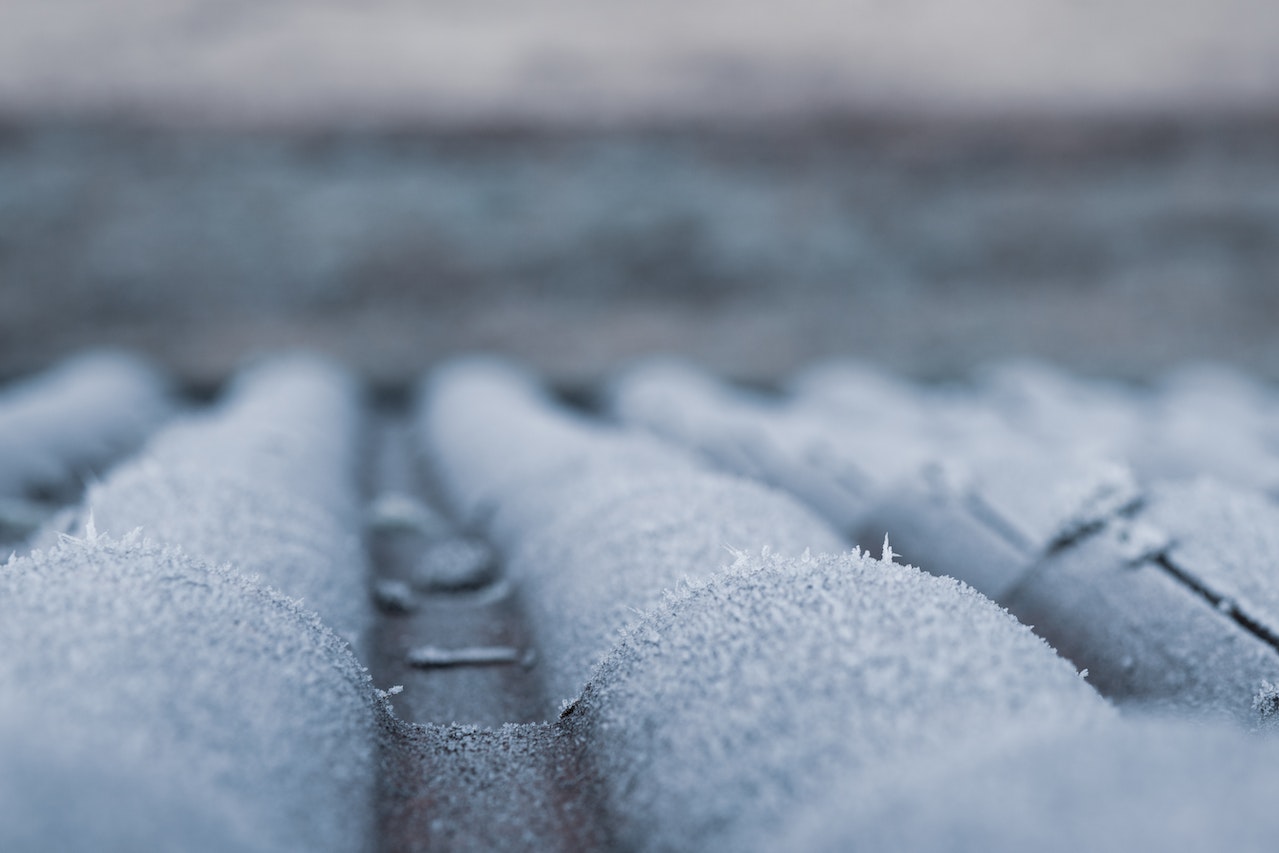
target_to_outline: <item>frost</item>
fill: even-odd
[[[1138,488],[1129,470],[1101,458],[1133,435],[1070,438],[1047,414],[1074,425],[1141,422],[1140,400],[1053,378],[932,390],[868,373],[843,375],[846,393],[822,401],[820,373],[788,397],[742,392],[682,368],[635,372],[614,385],[613,412],[645,432],[568,412],[518,369],[473,360],[445,366],[424,383],[415,416],[419,443],[447,506],[476,536],[451,536],[434,510],[406,494],[384,492],[365,510],[355,503],[361,405],[350,376],[311,361],[268,362],[239,376],[218,406],[165,427],[139,456],[91,487],[81,520],[60,543],[49,523],[50,552],[8,559],[0,584],[0,753],[0,835],[84,805],[89,830],[63,849],[87,848],[125,825],[144,827],[122,849],[358,849],[372,838],[373,725],[404,685],[375,690],[340,638],[366,636],[368,598],[359,536],[367,530],[421,537],[425,547],[411,577],[375,581],[371,597],[387,613],[413,610],[419,590],[476,590],[467,605],[518,592],[539,650],[512,645],[416,646],[401,661],[416,668],[539,666],[544,696],[577,696],[543,712],[551,722],[493,730],[436,726],[396,729],[397,747],[430,756],[430,777],[385,787],[432,803],[428,826],[447,836],[473,816],[519,801],[521,821],[555,820],[545,792],[579,789],[586,766],[609,844],[627,849],[911,849],[886,841],[919,829],[925,850],[959,840],[976,850],[1037,849],[1019,833],[1043,829],[1093,850],[1092,824],[1138,850],[1159,832],[1113,812],[1129,798],[1203,823],[1256,790],[1273,794],[1275,779],[1231,739],[1204,734],[1218,754],[1175,732],[1164,743],[1143,724],[1118,723],[1087,682],[1205,709],[1224,696],[1267,722],[1279,716],[1273,636],[1279,635],[1279,600],[1274,581],[1279,511],[1263,495],[1197,483]],[[900,564],[924,549],[926,567],[1022,594],[1048,583],[1041,631],[1073,625],[1079,670],[971,587]],[[880,560],[855,548],[790,494],[871,545],[886,530]]]
[[[619,634],[684,580],[704,581],[730,562],[770,547],[774,553],[831,552],[843,549],[843,541],[832,529],[789,497],[740,478],[714,472],[690,454],[647,436],[585,420],[555,405],[532,380],[513,368],[489,361],[466,360],[443,367],[424,384],[417,415],[424,454],[440,475],[444,492],[458,516],[474,518],[479,507],[490,508],[485,532],[504,557],[506,573],[521,591],[523,607],[537,634],[546,696],[576,695],[597,663],[613,647]]]
[[[999,739],[948,759],[945,755],[911,761],[869,785],[855,779],[822,793],[777,848],[825,853],[853,849],[902,851],[908,853],[957,849],[1006,853],[1030,850],[1123,852],[1136,851],[1270,850],[1279,831],[1279,813],[1273,808],[1279,753],[1277,743],[1216,725],[1174,723],[1138,716],[1118,719],[1083,731]]]
[[[1143,503],[1101,535],[1088,537],[1050,555],[1005,601],[1011,612],[1034,626],[1048,641],[1095,674],[1094,679],[1117,703],[1156,707],[1169,712],[1196,715],[1225,715],[1249,726],[1256,716],[1248,703],[1260,678],[1271,678],[1279,668],[1275,639],[1279,620],[1279,594],[1270,568],[1279,560],[1279,511],[1263,497],[1208,483],[1164,483],[1148,488]]]
[[[567,719],[587,740],[606,787],[619,845],[628,849],[796,849],[778,837],[802,809],[838,784],[881,785],[901,762],[935,760],[1006,737],[1009,731],[1059,734],[1110,718],[1110,711],[1072,667],[1000,608],[951,580],[930,576],[910,567],[849,553],[811,557],[808,562],[781,555],[757,556],[654,609],[604,661]]]
[[[1134,465],[1150,480],[1188,480],[1203,476],[1250,491],[1271,491],[1279,484],[1279,455],[1275,451],[1276,396],[1273,390],[1229,368],[1203,366],[1175,371],[1162,379],[1150,404],[1143,431],[1130,447]]]
[[[1169,483],[1153,488],[1143,520],[1172,534],[1166,556],[1178,569],[1217,600],[1273,636],[1279,636],[1279,586],[1274,581],[1273,567],[1279,564],[1279,507],[1264,495],[1206,479],[1183,483]]]
[[[0,753],[30,757],[30,762],[6,760],[0,771],[0,845],[5,849],[32,849],[16,841],[57,818],[60,849],[292,850],[343,851],[361,849],[373,828],[365,805],[373,784],[374,693],[367,676],[340,639],[286,600],[232,572],[151,543],[118,541],[101,532],[94,538],[13,561],[0,577]]]
[[[1263,680],[1252,701],[1252,709],[1263,719],[1269,719],[1279,713],[1279,686],[1267,680]]]
[[[660,363],[635,369],[615,384],[612,409],[620,418],[700,451],[719,465],[794,493],[842,530],[867,544],[886,527],[910,546],[909,560],[932,571],[960,578],[991,597],[1003,595],[1051,546],[1098,526],[1138,497],[1128,468],[1105,459],[1093,446],[1078,447],[1024,430],[967,390],[918,388],[863,366],[837,364],[816,368],[798,382],[793,397],[765,399],[729,388],[692,368]]]
[[[166,383],[151,366],[127,355],[103,352],[81,356],[26,381],[0,390],[0,498],[19,498],[32,491],[64,495],[77,494],[83,480],[139,446],[148,433],[171,412]]]
[[[846,431],[836,429],[811,413],[796,410],[777,401],[734,390],[689,366],[659,361],[635,367],[613,384],[611,407],[617,418],[692,449],[721,468],[791,492],[843,529],[853,526],[874,499],[876,491],[914,461],[904,443],[877,431],[873,437],[859,433],[853,442]]]
[[[340,636],[363,637],[370,613],[364,582],[360,508],[355,503],[354,473],[359,440],[359,398],[352,378],[330,364],[303,357],[286,357],[262,362],[235,377],[223,399],[211,410],[172,421],[149,441],[142,456],[118,468],[88,492],[82,514],[81,537],[90,542],[100,533],[120,537],[140,526],[153,541],[181,546],[187,553],[212,563],[228,565],[314,607]]]
[[[1053,511],[1059,520],[1049,538],[1049,543],[1059,543],[1067,541],[1107,522],[1123,511],[1134,507],[1142,496],[1132,472],[1125,466],[1109,461],[1084,458],[1079,460],[1061,460],[1060,464],[1068,464],[1073,472],[1071,477],[1056,481],[1057,491],[1054,497],[1057,506]]]
[[[1123,559],[1130,565],[1136,565],[1166,552],[1172,546],[1172,537],[1160,527],[1143,520],[1119,518],[1111,523],[1111,534],[1118,545]]]

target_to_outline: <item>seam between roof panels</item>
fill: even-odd
[[[1176,565],[1166,552],[1161,551],[1146,558],[1154,565],[1176,582],[1279,654],[1279,635],[1240,610],[1231,599],[1216,592]],[[1056,555],[1102,532],[1115,518],[1131,518],[1142,510],[1146,504],[1145,499],[1137,499],[1116,511],[1106,518],[1083,526],[1069,535],[1054,540],[1045,551],[1044,558]]]
[[[1115,508],[1105,515],[1074,527],[1063,533],[1059,533],[1052,539],[1044,550],[1041,559],[1050,558],[1100,533],[1110,526],[1117,519],[1132,519],[1147,505],[1144,497],[1138,496],[1122,506]]]
[[[1030,540],[979,494],[969,492],[964,495],[963,503],[976,519],[982,523],[1011,546],[1023,554],[1031,556],[1033,561],[1036,550]]]
[[[1279,635],[1241,611],[1230,598],[1217,593],[1177,566],[1166,553],[1160,553],[1151,558],[1152,562],[1176,581],[1209,604],[1218,612],[1232,620],[1244,630],[1272,648],[1275,652],[1279,652]]]

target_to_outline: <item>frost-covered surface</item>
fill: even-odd
[[[1030,429],[1002,407],[962,386],[912,387],[863,365],[836,363],[806,372],[795,384],[795,408],[824,412],[835,424],[828,428],[856,447],[868,421],[880,420],[882,429],[909,436],[915,444],[915,470],[902,479],[920,479],[941,497],[963,504],[1031,556],[1128,505],[1137,498],[1137,484],[1123,462],[1123,456],[1108,444],[1099,445],[1090,439],[1098,430],[1080,425],[1075,440],[1066,441],[1063,434]],[[1062,408],[1073,405],[1053,393],[1058,385],[1067,394],[1075,387],[1047,371],[1045,381],[1027,380]]]
[[[1175,371],[1163,377],[1150,404],[1145,430],[1130,447],[1134,465],[1148,477],[1187,479],[1205,475],[1247,488],[1263,490],[1279,498],[1279,393],[1271,386],[1263,385],[1240,372],[1219,366],[1202,365]]]
[[[1278,681],[1279,594],[1271,571],[1278,553],[1274,505],[1255,488],[1271,480],[1275,392],[1231,371],[1200,369],[1171,373],[1151,390],[1075,378],[1043,365],[1020,363],[992,366],[970,383],[935,386],[907,383],[866,364],[833,362],[813,367],[793,379],[785,396],[764,402],[690,369],[659,365],[635,369],[614,386],[613,409],[624,419],[701,450],[723,466],[786,485],[868,546],[888,532],[897,550],[931,572],[959,577],[1010,608],[1080,666],[1092,670],[1092,684],[1119,701],[1154,705],[1180,713],[1226,714],[1252,726],[1260,721],[1253,702],[1264,684]],[[861,507],[827,501],[818,483],[848,482],[841,472],[854,465],[865,474]],[[1161,477],[1183,479],[1194,470],[1225,474],[1236,488],[1163,484]],[[844,465],[805,465],[819,451]]]
[[[585,767],[583,746],[563,724],[535,723],[488,729],[471,726],[404,726],[397,732],[390,769],[391,782],[381,803],[384,849],[411,853],[440,851],[513,851],[578,853],[582,851],[615,849],[598,817],[598,786]]]
[[[1077,664],[1090,670],[1089,681],[1103,693],[1121,703],[1151,706],[1180,715],[1230,716],[1249,728],[1266,722],[1252,705],[1263,683],[1279,681],[1279,654],[1272,643],[1235,619],[1233,609],[1205,594],[1181,559],[1166,563],[1162,557],[1180,536],[1192,545],[1206,532],[1193,523],[1161,529],[1141,511],[1133,519],[1115,519],[1103,529],[1042,561],[1001,602]],[[1256,534],[1243,534],[1237,551],[1231,540],[1212,533],[1207,548],[1219,548],[1226,560],[1213,563],[1184,562],[1209,577],[1237,556],[1250,553],[1249,542]],[[1169,522],[1175,518],[1170,510],[1159,514]],[[1269,566],[1249,570],[1256,573],[1269,572]]]
[[[1279,506],[1258,493],[1223,486],[1208,479],[1189,483],[1169,484],[1153,491],[1148,509],[1142,516],[1143,522],[1166,532],[1170,544],[1166,551],[1167,559],[1217,600],[1218,609],[1228,613],[1236,612],[1260,626],[1273,637],[1279,638]]]
[[[1026,628],[969,587],[904,566],[849,553],[796,559],[742,554],[729,572],[681,589],[644,617],[602,664],[585,693],[564,719],[577,721],[609,798],[611,826],[623,848],[692,850],[790,849],[778,843],[801,806],[836,783],[872,785],[900,762],[930,760],[1019,732],[1066,732],[1109,717],[1110,711],[1073,668]]]
[[[5,756],[0,772],[0,846],[7,850],[358,850],[370,848],[376,697],[368,677],[344,643],[309,612],[229,569],[201,563],[174,549],[143,542],[138,534],[118,540],[91,534],[0,567],[0,748]]]
[[[996,365],[983,371],[974,390],[978,399],[999,413],[1013,428],[1074,449],[1125,460],[1143,481],[1184,480],[1206,475],[1243,487],[1279,494],[1279,395],[1273,387],[1222,365],[1201,364],[1184,366],[1162,374],[1150,386],[1127,386],[1102,380],[1077,378],[1042,363],[1014,362]]]
[[[350,376],[329,364],[297,356],[263,363],[238,376],[223,401],[212,410],[178,420],[157,435],[135,459],[89,490],[81,516],[81,529],[91,516],[99,531],[120,537],[139,527],[145,537],[182,547],[186,552],[210,562],[228,563],[319,612],[329,626],[353,643],[359,640],[368,622],[365,568],[359,537],[363,517],[356,503],[355,479],[361,419],[357,389]]]
[[[171,411],[166,382],[153,366],[121,353],[101,352],[79,356],[21,383],[0,388],[0,498],[19,498],[79,491],[82,481],[102,472],[110,462],[141,444],[149,432]]]
[[[936,572],[952,574],[997,597],[1049,546],[1101,521],[1137,499],[1136,485],[1126,467],[1085,452],[1066,449],[1011,427],[994,412],[953,391],[915,389],[882,373],[854,365],[832,365],[799,378],[796,397],[769,405],[755,402],[688,369],[661,365],[635,370],[615,386],[614,409],[623,419],[700,449],[723,466],[788,488],[842,528],[870,545],[887,529],[905,547],[910,558]]]
[[[862,518],[882,482],[892,476],[883,466],[910,467],[910,445],[903,442],[878,454],[863,443],[855,447],[835,441],[822,424],[792,412],[778,402],[734,389],[689,365],[670,361],[649,362],[627,371],[612,383],[609,395],[612,413],[623,422],[643,427],[675,443],[694,448],[718,466],[792,492],[842,529],[852,527]]]
[[[843,415],[863,416],[879,400],[889,409],[915,409],[915,422],[932,422],[926,429],[935,439],[946,434],[948,424],[970,422],[975,411],[995,433],[1010,431],[1025,440],[1056,446],[1078,455],[1115,460],[1130,465],[1143,483],[1208,475],[1240,486],[1277,492],[1279,468],[1279,390],[1225,365],[1201,364],[1183,366],[1158,375],[1147,386],[1074,376],[1045,363],[1024,360],[995,363],[977,372],[974,383],[942,387],[911,386],[867,365],[845,361],[824,362],[800,373],[790,386],[796,401]]]
[[[681,365],[649,364],[616,378],[608,401],[621,425],[559,405],[534,377],[496,361],[445,364],[421,386],[413,426],[442,504],[425,504],[408,469],[407,425],[385,411],[365,442],[358,388],[339,368],[295,357],[243,371],[215,407],[173,423],[89,493],[73,538],[45,530],[48,549],[0,568],[0,849],[618,849],[1260,849],[1275,836],[1273,745],[1210,729],[1118,718],[1095,690],[1119,703],[1270,730],[1279,722],[1279,517],[1264,460],[1250,470],[1241,461],[1273,449],[1274,390],[1228,373],[1184,372],[1147,388],[1102,384],[1027,364],[990,369],[966,385],[918,385],[851,363],[814,368],[777,395],[746,392]],[[402,682],[406,710],[423,687],[451,697],[455,676],[490,675],[494,728],[397,723],[384,717],[389,692],[376,691],[342,639],[364,633],[371,590],[385,620],[371,659],[433,681]],[[893,550],[927,557],[923,569],[960,575],[1007,605],[1023,624],[965,584],[893,562]],[[372,578],[358,540],[362,525],[395,541],[394,572],[371,536]],[[449,606],[473,615],[501,600],[474,635],[451,629]],[[848,550],[829,520],[883,549],[884,560]],[[1190,473],[1234,467],[1230,485],[1185,480]],[[355,474],[361,465],[374,497],[361,508]],[[445,627],[430,637],[409,629],[415,618]]]
[[[1012,427],[1046,441],[1109,457],[1126,455],[1146,429],[1147,393],[1134,387],[1095,379],[1084,379],[1042,362],[1020,360],[993,364],[980,371],[973,391]]]
[[[1040,851],[1129,853],[1136,850],[1187,851],[1271,851],[1279,831],[1279,813],[1273,807],[1279,787],[1279,744],[1221,728],[1168,723],[1139,717],[1076,733],[1013,742],[984,757],[965,752],[960,759],[919,761],[889,784],[842,786],[824,796],[795,834],[777,849],[824,851],[866,850],[988,852]]]
[[[528,377],[492,361],[461,361],[441,369],[431,378],[422,395],[420,417],[424,446],[448,497],[463,516],[484,522],[504,557],[509,575],[519,586],[539,645],[539,665],[553,715],[559,700],[577,696],[596,662],[615,645],[619,631],[683,578],[707,578],[732,559],[728,549],[758,550],[765,547],[787,554],[839,550],[843,543],[829,527],[786,496],[747,481],[705,470],[690,456],[641,435],[591,423],[555,406]]]

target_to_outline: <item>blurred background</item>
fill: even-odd
[[[626,2],[475,0],[114,0],[9,0],[0,7],[0,380],[25,373],[88,345],[121,344],[154,355],[193,383],[215,382],[252,352],[300,344],[331,352],[381,382],[400,383],[447,353],[487,348],[525,359],[566,383],[589,383],[641,353],[682,353],[729,377],[768,382],[822,356],[859,355],[922,378],[953,376],[991,359],[1035,355],[1087,373],[1139,378],[1187,360],[1218,359],[1279,379],[1279,5],[1245,0],[798,0],[785,4],[701,0]]]

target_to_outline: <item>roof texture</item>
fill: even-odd
[[[612,377],[591,406],[569,405],[529,370],[490,358],[441,364],[401,398],[368,396],[342,367],[305,356],[274,357],[244,368],[210,401],[169,391],[160,371],[116,356],[88,355],[0,395],[0,454],[14,507],[40,506],[36,526],[9,526],[15,555],[0,570],[0,835],[6,849],[358,850],[521,849],[741,850],[746,849],[1197,849],[1223,838],[1231,849],[1264,849],[1276,828],[1270,804],[1279,787],[1271,733],[1279,712],[1275,534],[1274,389],[1231,370],[1184,372],[1144,386],[1097,382],[1036,365],[1004,365],[950,386],[922,385],[853,363],[815,365],[777,391],[746,391],[686,364],[642,364]],[[38,429],[30,412],[79,412],[73,429]],[[72,469],[94,479],[82,495],[50,489]],[[98,382],[73,382],[77,372],[118,378],[103,402]],[[149,413],[115,441],[122,411]],[[449,547],[460,565],[439,569]]]

